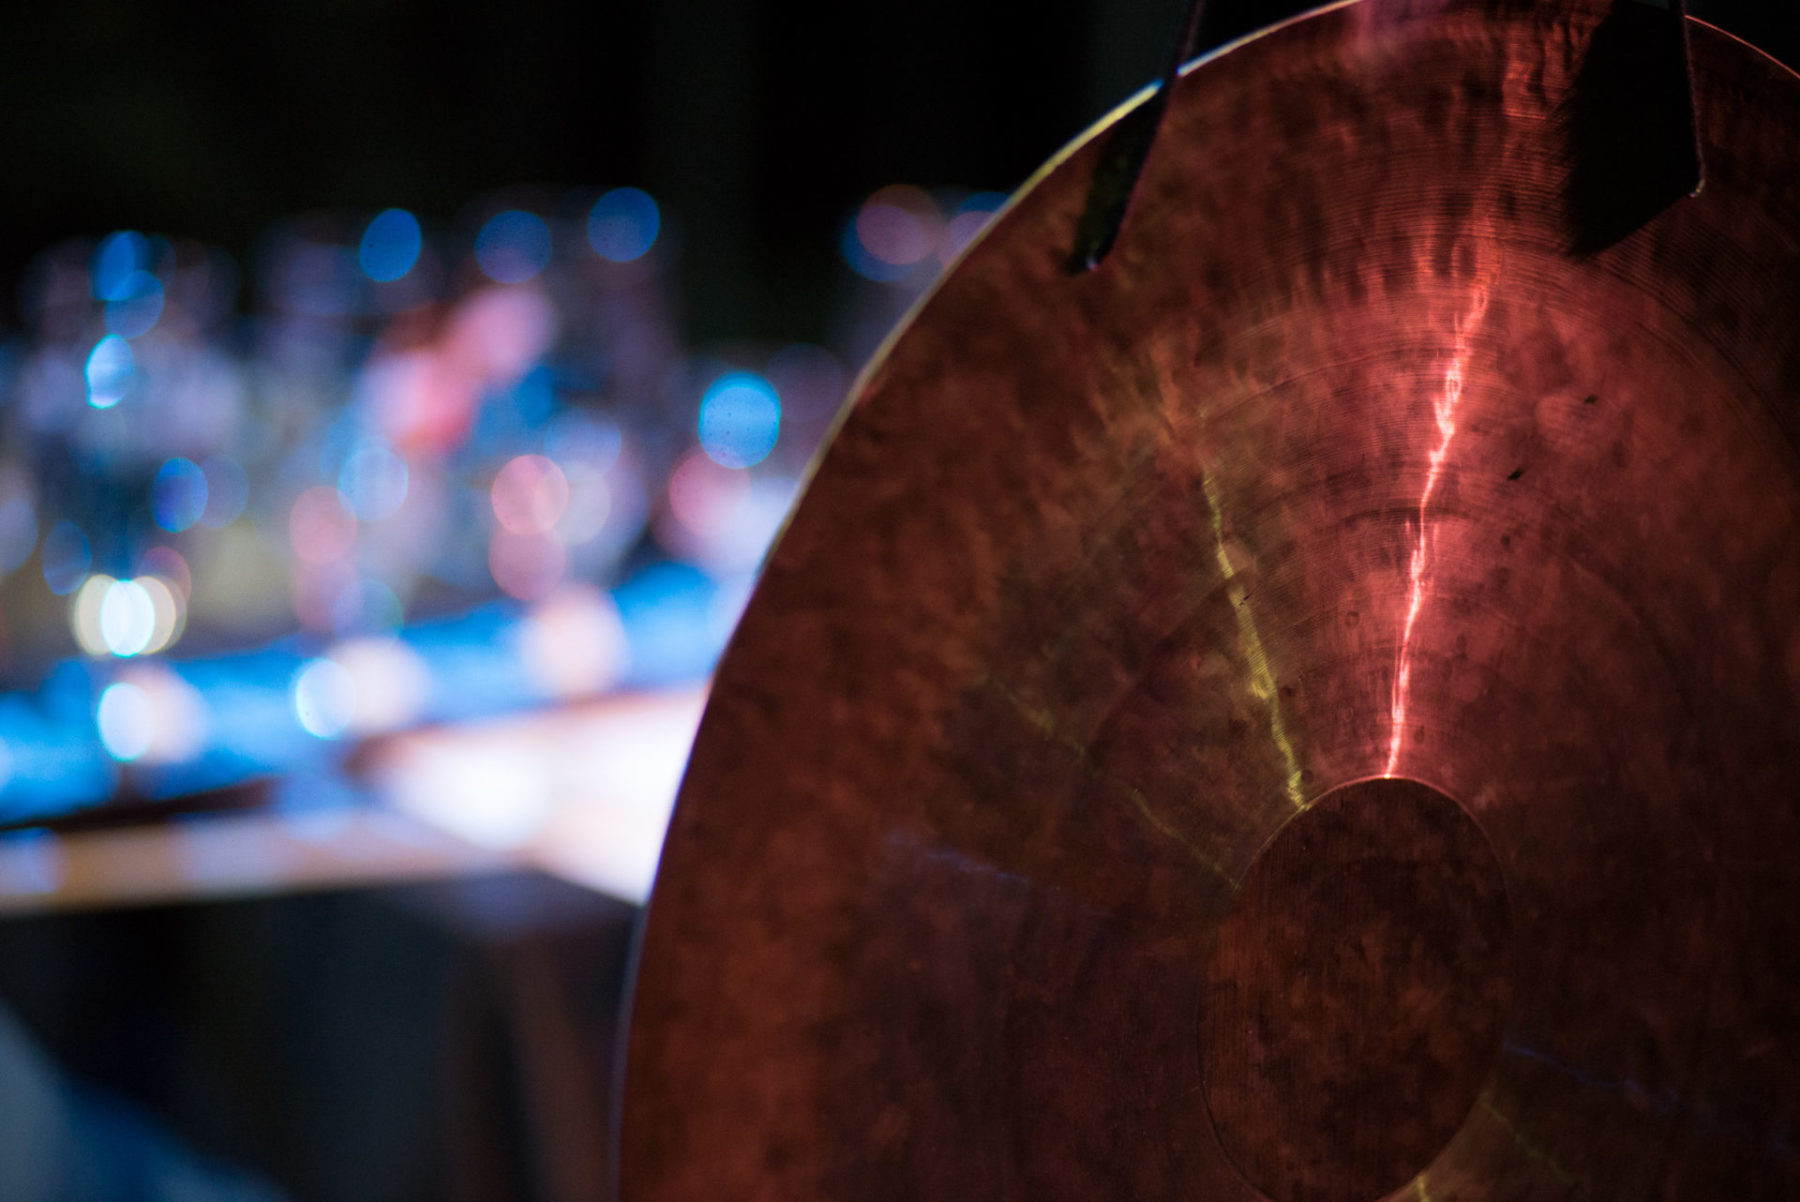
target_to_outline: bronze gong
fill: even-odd
[[[1064,269],[1104,129],[1042,171],[936,290],[861,382],[723,661],[671,829],[645,932],[630,1037],[621,1154],[626,1202],[1129,1199],[1756,1199],[1800,1196],[1800,78],[1715,29],[1689,26],[1704,190],[1656,204],[1597,243],[1578,228],[1582,91],[1621,11],[1640,4],[1363,0],[1280,27],[1191,68],[1180,81],[1118,244],[1096,272]]]

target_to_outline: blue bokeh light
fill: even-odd
[[[607,260],[620,263],[637,260],[651,249],[660,233],[660,211],[654,199],[642,190],[631,187],[620,187],[607,192],[595,203],[588,218],[587,236],[594,251]]]
[[[720,465],[736,468],[749,467],[764,460],[773,449],[779,437],[781,418],[780,400],[775,388],[764,378],[753,373],[739,372],[723,376],[708,388],[702,399],[699,417],[699,436],[705,453]]]
[[[88,356],[85,372],[89,404],[97,409],[109,409],[121,400],[132,383],[136,370],[135,356],[126,340],[118,334],[110,334],[100,339]]]
[[[101,241],[92,259],[90,271],[92,292],[95,298],[104,301],[119,301],[127,298],[126,283],[134,274],[145,271],[149,264],[149,246],[147,240],[138,232],[126,230],[113,233]]]
[[[206,511],[208,496],[208,481],[200,466],[185,458],[175,457],[165,462],[158,471],[153,486],[153,509],[156,522],[163,529],[172,533],[179,533],[194,525]]]
[[[338,475],[337,486],[361,521],[377,521],[395,513],[406,499],[409,483],[409,471],[405,460],[380,440],[367,439],[358,443],[344,461]]]
[[[407,275],[417,263],[423,244],[421,227],[415,216],[404,209],[392,208],[377,215],[365,229],[358,252],[359,265],[368,277],[377,282],[393,282]]]
[[[475,246],[478,265],[490,279],[503,284],[522,283],[538,275],[549,262],[552,245],[550,229],[543,219],[532,213],[521,210],[506,210],[492,217],[478,234]]]
[[[108,299],[105,311],[106,328],[112,333],[128,339],[141,336],[154,327],[162,315],[165,301],[163,284],[153,275],[144,270],[134,270],[126,275],[115,287],[116,295]]]

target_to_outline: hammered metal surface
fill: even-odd
[[[1370,1116],[1402,1112],[1418,1065],[1373,1074],[1338,1040],[1306,1043],[1304,1075],[1364,1082],[1323,1121],[1337,1146],[1387,1149],[1365,1179],[1411,1171],[1396,1195],[1428,1199],[1800,1197],[1800,800],[1800,79],[1705,26],[1690,31],[1708,184],[1599,251],[1571,229],[1575,85],[1608,5],[1363,1],[1280,28],[1192,69],[1180,83],[1121,240],[1102,270],[1071,278],[1062,268],[1097,146],[1091,137],[1032,184],[952,273],[866,378],[777,549],[722,666],[673,823],[646,930],[631,1031],[622,1152],[627,1202],[727,1199],[1254,1199],[1242,1162],[1293,1163],[1318,1135],[1247,1098],[1228,1155],[1207,1108],[1229,1007],[1209,992],[1208,969],[1252,864],[1297,815],[1338,787],[1381,776],[1421,782],[1458,803],[1484,837],[1507,896],[1506,971],[1462,973],[1459,951],[1491,910],[1430,906],[1386,918],[1416,942],[1448,933],[1440,992],[1413,1000],[1451,1035],[1455,981],[1503,981],[1498,1046],[1449,1075],[1475,1098],[1438,1147],[1381,1140]],[[1267,1187],[1298,1197],[1320,1182],[1299,1170]],[[1443,882],[1485,877],[1451,851]]]

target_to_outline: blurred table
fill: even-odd
[[[536,867],[634,904],[647,898],[669,813],[707,693],[704,686],[603,698],[583,704],[401,734],[373,742],[354,757],[364,804],[182,816],[140,826],[69,833],[25,832],[0,839],[0,913],[121,906],[427,879],[455,878]]]

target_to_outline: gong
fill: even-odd
[[[893,339],[858,385],[723,659],[669,834],[645,930],[633,1004],[620,1154],[626,1202],[714,1199],[1270,1199],[1287,1202],[1800,1197],[1800,119],[1800,78],[1738,41],[1694,22],[1686,30],[1704,187],[1695,195],[1633,195],[1632,149],[1659,117],[1597,137],[1588,117],[1621,35],[1643,4],[1360,1],[1284,25],[1192,66],[1178,81],[1116,246],[1099,270],[1071,274],[1067,256],[1110,126],[1086,136],[1030,182]],[[1596,226],[1591,200],[1612,186],[1639,209]]]

